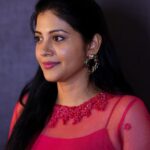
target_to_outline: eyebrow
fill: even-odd
[[[70,34],[68,32],[62,29],[55,29],[50,31],[49,30],[49,34],[51,34],[57,32],[64,32]],[[42,34],[40,31],[36,31],[35,29],[34,33]]]

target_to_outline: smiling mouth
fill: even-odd
[[[49,69],[53,68],[59,64],[61,63],[59,62],[45,62],[42,64],[45,69]]]

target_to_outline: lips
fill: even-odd
[[[48,61],[50,62],[45,62],[43,63],[43,67],[46,69],[50,69],[54,67],[59,64],[61,63],[59,62],[54,62]]]

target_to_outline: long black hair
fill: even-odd
[[[53,11],[54,14],[68,23],[78,32],[82,35],[83,39],[87,42],[90,42],[96,33],[100,34],[102,38],[102,44],[98,53],[98,57],[100,62],[98,69],[89,77],[90,81],[94,83],[98,88],[108,92],[114,93],[133,94],[131,89],[124,79],[117,61],[114,50],[113,46],[110,40],[107,28],[102,11],[98,4],[93,0],[39,0],[35,7],[35,11],[31,18],[31,22],[32,30],[34,31],[36,24],[36,20],[39,13],[49,10]],[[28,146],[32,144],[34,140],[40,133],[44,127],[46,123],[50,118],[52,114],[53,108],[56,102],[57,94],[57,87],[56,83],[46,81],[43,75],[41,68],[39,67],[37,72],[35,76],[31,82],[26,85],[21,94],[19,99],[21,104],[24,106],[24,109],[16,124],[8,141],[6,148],[8,150],[24,150],[28,148]],[[24,105],[23,97],[28,94],[28,99]]]

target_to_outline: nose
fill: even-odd
[[[53,50],[49,49],[42,49],[42,51],[41,55],[44,56],[53,56],[54,54]]]
[[[44,56],[53,56],[54,54],[54,49],[50,42],[46,42],[42,44],[44,45],[41,47],[41,55]]]

